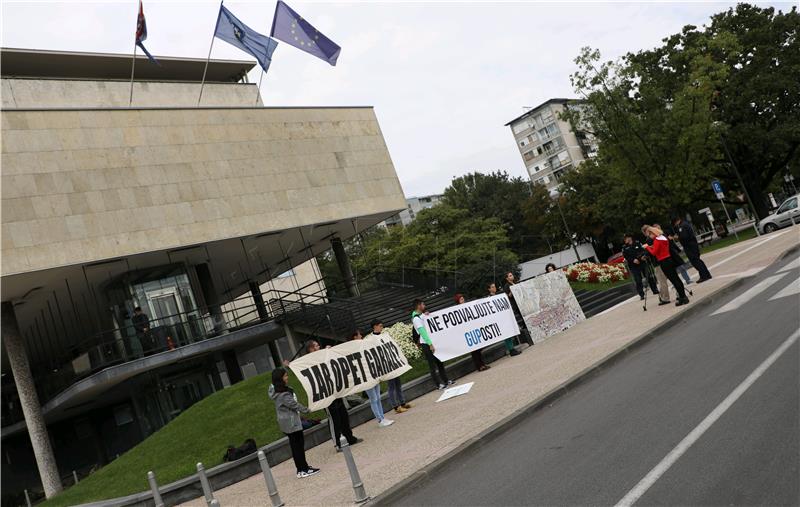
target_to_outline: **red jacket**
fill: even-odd
[[[645,245],[645,247],[649,253],[656,257],[659,262],[670,257],[669,243],[666,237],[662,235],[658,235],[654,240],[652,245]]]

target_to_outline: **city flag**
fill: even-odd
[[[218,18],[215,32],[215,36],[239,48],[255,57],[266,73],[270,65],[273,53],[278,44],[274,39],[253,30],[243,23],[228,10],[224,6],[220,6],[220,12]]]
[[[319,58],[335,66],[342,48],[319,32],[308,22],[281,0],[278,0],[273,21],[271,36]]]
[[[159,64],[157,60],[150,54],[144,46],[143,43],[147,38],[147,30],[145,17],[143,11],[143,5],[141,0],[139,1],[139,12],[137,20],[137,24],[135,38],[135,43],[145,54],[152,63]]]

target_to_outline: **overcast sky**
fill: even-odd
[[[574,96],[568,77],[576,69],[573,60],[582,46],[598,47],[606,58],[657,45],[663,37],[678,31],[686,24],[704,25],[711,14],[727,9],[735,2],[604,3],[312,2],[289,0],[290,6],[343,48],[336,68],[285,44],[280,44],[261,89],[265,105],[370,105],[374,106],[406,196],[441,192],[453,177],[472,171],[506,170],[513,175],[527,176],[510,130],[503,125],[523,112],[523,106],[534,106],[549,98]],[[56,50],[131,53],[138,0],[38,2],[2,0],[2,46]],[[206,58],[218,10],[219,2],[144,0],[149,35],[145,46],[155,55]],[[268,34],[276,1],[229,0],[224,4],[250,27]],[[211,58],[249,59],[247,54],[217,39]],[[769,2],[787,11],[793,3]],[[252,71],[251,80],[258,80],[258,72]]]

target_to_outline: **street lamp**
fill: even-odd
[[[559,212],[561,216],[566,234],[569,240],[574,252],[576,256],[577,262],[582,261],[579,254],[571,232],[569,228],[563,212],[562,208],[560,204],[560,193],[559,187],[550,190],[550,196],[555,198]]]
[[[794,179],[795,179],[793,175],[789,173],[788,173],[784,175],[784,181],[788,184],[790,184],[795,194],[797,193],[797,189],[794,183]]]

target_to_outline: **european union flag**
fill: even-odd
[[[281,0],[278,0],[273,21],[271,36],[317,57],[335,66],[341,50],[339,46],[318,31],[304,19]]]
[[[221,5],[214,36],[219,38],[239,48],[255,57],[266,73],[270,65],[273,53],[278,44],[274,39],[253,30],[243,23],[237,18],[227,9]]]

